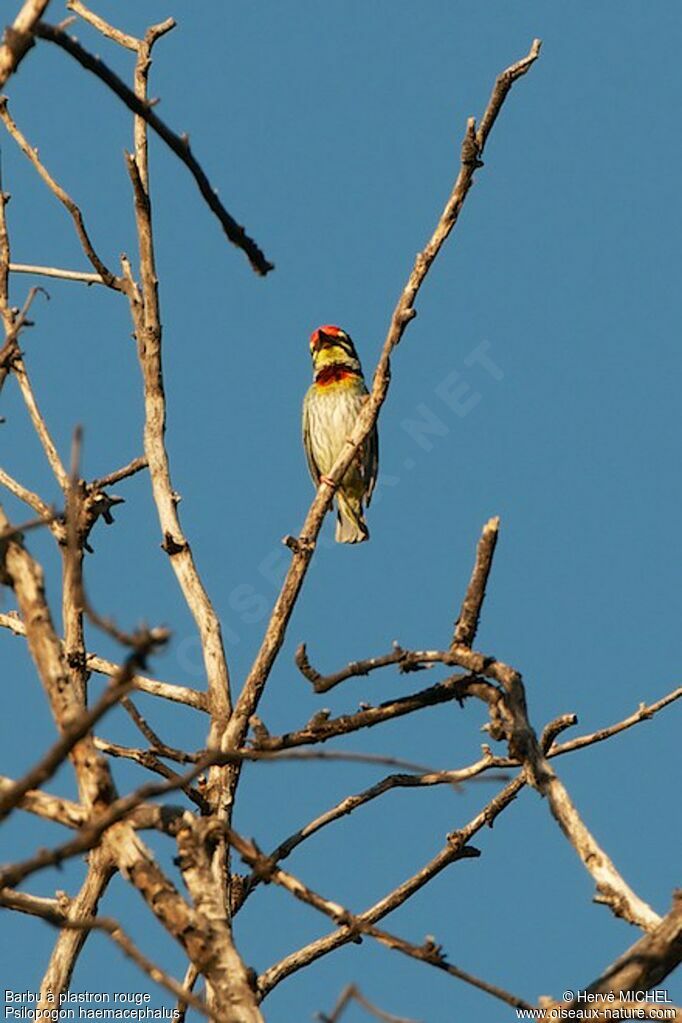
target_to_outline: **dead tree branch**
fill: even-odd
[[[10,273],[25,274],[84,283],[90,285],[94,284],[107,285],[105,279],[98,273],[38,265],[10,262],[9,267]]]
[[[0,117],[8,132],[31,163],[43,181],[71,216],[77,235],[86,257],[95,271],[107,286],[116,290],[123,290],[125,286],[124,282],[110,271],[98,255],[92,243],[79,207],[64,189],[55,180],[39,158],[37,149],[31,146],[10,115],[6,97],[0,97]]]
[[[54,900],[48,900],[17,892],[10,892],[3,890],[0,894],[0,906],[37,916],[56,927],[82,934],[93,931],[99,931],[108,935],[112,940],[150,979],[164,987],[178,998],[179,996],[204,1016],[211,1017],[205,1004],[140,951],[115,919],[107,917],[99,917],[78,913],[76,904],[67,902],[65,906]]]
[[[477,816],[464,827],[447,836],[447,844],[422,868],[372,906],[355,916],[362,926],[373,925],[401,905],[444,869],[455,861],[478,856],[479,852],[468,844],[474,835],[484,827],[490,827],[498,815],[511,804],[526,783],[520,775],[503,788],[484,808]],[[278,984],[288,976],[350,941],[357,932],[347,927],[342,927],[290,954],[266,970],[259,978],[259,990],[263,998]]]
[[[482,605],[485,597],[486,587],[498,538],[500,521],[498,517],[490,519],[485,525],[477,548],[475,563],[454,631],[453,645],[472,646],[477,632]]]
[[[34,44],[33,36],[36,24],[46,11],[50,0],[25,0],[12,25],[6,28],[2,44],[0,48],[0,88],[2,88],[8,79],[17,69],[24,56]]]
[[[131,679],[133,689],[202,711],[207,711],[206,695],[192,688],[154,679],[135,673]],[[121,670],[121,666],[94,653],[86,652],[86,665],[88,669],[103,675],[111,677],[116,676]],[[8,629],[16,636],[26,636],[26,628],[22,620],[14,612],[0,613],[0,627]]]
[[[149,103],[138,96],[101,60],[84,49],[76,39],[55,26],[39,21],[34,29],[36,36],[57,45],[68,53],[83,67],[94,74],[116,94],[135,115],[147,123],[187,168],[194,179],[205,202],[218,219],[229,241],[244,252],[254,270],[264,276],[275,267],[267,259],[257,244],[236,221],[223,205],[200,164],[191,150],[188,138],[175,134],[155,112]]]

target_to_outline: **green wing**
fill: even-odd
[[[308,466],[309,472],[316,487],[319,486],[320,478],[320,473],[313,457],[311,441],[310,420],[310,414],[309,409],[311,397],[310,390],[306,394],[303,405],[302,428],[302,433],[303,445]]]

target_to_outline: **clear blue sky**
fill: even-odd
[[[422,686],[425,676],[374,675],[315,698],[292,664],[293,649],[303,638],[321,671],[401,645],[427,647],[447,644],[483,521],[501,514],[502,534],[478,643],[525,674],[532,720],[538,728],[558,713],[577,712],[580,734],[620,719],[679,684],[679,513],[680,250],[679,11],[675,3],[407,2],[218,2],[106,0],[96,10],[134,33],[172,13],[180,24],[157,48],[152,80],[162,115],[191,141],[229,209],[256,237],[278,268],[265,281],[254,276],[202,204],[185,170],[154,140],[151,152],[170,420],[168,438],[183,521],[224,626],[235,684],[251,664],[287,553],[278,541],[298,529],[313,494],[299,440],[300,403],[310,377],[307,336],[320,323],[339,323],[353,336],[369,375],[415,253],[428,237],[452,185],[466,116],[482,113],[496,74],[542,37],[542,59],[515,88],[497,124],[460,223],[420,294],[417,316],[395,356],[393,385],[380,422],[381,472],[369,543],[353,548],[325,544],[317,555],[260,712],[272,732],[295,728],[324,705],[336,714]],[[531,1000],[589,982],[638,936],[591,900],[593,885],[536,794],[526,792],[477,843],[482,858],[454,866],[385,924],[416,943],[432,933],[456,964]],[[41,403],[65,457],[73,424],[84,424],[88,475],[105,473],[142,452],[140,386],[126,305],[105,290],[54,282],[22,343]],[[130,141],[128,112],[63,54],[40,43],[8,87],[11,111],[53,172],[81,204],[98,250],[114,268],[121,251],[134,255],[133,225],[122,153]],[[555,763],[588,824],[638,894],[664,914],[679,876],[679,832],[674,798],[680,713],[674,708],[625,735]],[[289,862],[294,873],[358,911],[417,869],[495,793],[492,784],[478,784],[459,795],[443,790],[394,792],[307,843]],[[143,618],[173,628],[171,649],[152,666],[161,677],[201,685],[198,647],[160,543],[145,478],[116,487],[125,500],[113,529],[98,528],[87,569],[98,607],[129,626]],[[496,1023],[514,1015],[482,994],[366,941],[327,958],[280,986],[264,1006],[268,1020],[286,1023],[329,1008],[350,980],[386,1010],[434,1023],[468,1019]],[[266,849],[340,798],[381,776],[369,766],[249,767],[236,822]],[[1,140],[14,260],[85,267],[70,224],[9,140]],[[483,740],[481,708],[443,707],[357,737],[344,746],[456,768],[475,759]],[[4,635],[3,771],[17,775],[35,761],[55,731],[21,642]],[[258,970],[328,928],[324,920],[271,887],[252,899],[236,926],[245,956]],[[35,921],[3,917],[3,986],[35,988],[55,935]],[[2,465],[50,499],[58,499],[10,382],[3,395]],[[150,990],[148,980],[97,935],[81,957],[74,989]],[[181,956],[119,877],[101,907],[122,916],[141,945],[181,975]],[[140,704],[170,744],[199,748],[206,738],[203,719],[140,697]],[[6,829],[3,860],[55,841],[56,831],[17,813]],[[75,891],[84,865],[33,878],[31,892]],[[449,408],[441,393],[456,378],[479,396],[463,417]],[[123,73],[131,59],[80,25],[76,34]],[[31,537],[30,548],[45,559],[50,597],[58,597],[57,563],[47,538]],[[113,715],[100,729],[108,738],[137,741],[126,721]],[[114,765],[121,788],[141,782],[139,772]],[[73,781],[64,770],[49,788],[69,795]],[[149,838],[170,871],[169,840]],[[482,347],[498,369],[490,373],[471,356]],[[30,279],[13,279],[13,299],[20,305]],[[426,439],[413,425],[427,417],[437,425]],[[354,1008],[343,1023],[367,1018]],[[91,647],[112,650],[98,634]]]

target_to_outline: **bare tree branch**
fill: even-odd
[[[89,285],[94,284],[106,285],[106,280],[98,273],[66,269],[62,268],[11,262],[8,270],[13,273],[34,275],[85,283]]]
[[[0,542],[15,538],[21,539],[24,533],[45,526],[50,526],[57,520],[61,518],[61,514],[57,512],[49,512],[48,515],[39,517],[24,521],[15,525],[11,525],[0,531]]]
[[[186,812],[177,821],[177,827],[173,827],[178,845],[180,869],[197,911],[207,920],[211,946],[211,969],[206,971],[208,1005],[214,1013],[219,1007],[222,1018],[234,1019],[236,1023],[263,1022],[249,971],[242,960],[234,943],[229,912],[223,893],[216,885],[213,859],[216,831],[222,828],[217,815],[207,818],[197,818]]]
[[[62,992],[70,986],[76,963],[90,931],[85,926],[73,927],[70,922],[92,920],[96,915],[99,902],[115,872],[115,865],[107,847],[103,846],[93,850],[89,858],[87,874],[79,892],[73,900],[63,899],[64,905],[58,906],[63,918],[60,922],[62,928],[54,945],[41,984],[41,1005],[45,1000],[46,991]],[[9,889],[0,890],[0,905],[3,894],[8,900],[20,894],[10,895]]]
[[[160,755],[153,750],[144,750],[123,746],[95,737],[95,745],[97,749],[109,756],[131,760],[147,770],[163,777],[173,784],[174,788],[182,790],[195,805],[203,812],[208,812],[209,804],[198,788],[184,781],[183,777],[169,767],[160,759]],[[187,762],[188,757],[182,762]]]
[[[642,937],[612,964],[602,975],[585,987],[584,991],[590,994],[602,994],[613,992],[618,996],[622,992],[644,992],[656,987],[682,962],[682,892],[678,891],[674,896],[672,908],[666,916],[661,919],[658,925]],[[572,1002],[561,1002],[561,1008],[567,1012],[574,1011],[581,1005],[577,999]]]
[[[0,484],[6,487],[7,490],[30,507],[43,519],[47,519],[52,515],[52,510],[48,504],[41,499],[38,495],[22,485],[0,467]]]
[[[192,688],[162,681],[137,674],[133,674],[131,680],[133,689],[199,710],[206,711],[207,707],[206,695]],[[116,676],[121,670],[122,666],[92,653],[86,653],[86,666],[91,670],[110,677]],[[26,636],[26,628],[21,619],[14,612],[0,614],[0,626],[9,630],[18,636]]]
[[[485,596],[486,586],[492,563],[499,532],[499,516],[491,519],[485,524],[477,549],[475,563],[454,631],[453,645],[472,646],[478,627],[481,609]]]
[[[101,490],[124,480],[134,475],[148,467],[148,462],[145,456],[139,456],[124,466],[102,477],[93,480],[90,485],[93,490]]]
[[[57,182],[40,160],[37,149],[31,146],[10,115],[6,97],[0,97],[0,117],[10,135],[32,164],[43,181],[71,216],[78,237],[86,257],[106,285],[115,290],[124,290],[124,282],[113,274],[102,261],[95,250],[88,234],[80,208],[62,187]]]
[[[77,743],[87,735],[95,723],[129,691],[131,684],[129,675],[133,670],[125,664],[119,677],[113,679],[109,686],[94,706],[64,730],[60,738],[37,764],[0,797],[0,820],[4,819],[13,808],[19,804],[28,791],[37,787],[53,776]]]
[[[68,799],[38,790],[30,790],[22,799],[18,808],[34,814],[40,817],[77,830],[87,822],[88,816],[87,808]],[[179,812],[179,808],[140,803],[126,818],[135,829],[143,829],[166,830],[168,819]],[[14,783],[13,779],[0,775],[0,794],[10,790]]]
[[[35,789],[27,791],[17,805],[21,809],[28,811],[44,819],[50,820],[74,828],[79,828],[85,820],[85,812],[81,805],[70,800]],[[5,776],[0,776],[0,799],[6,793],[13,791],[16,782],[12,779]]]
[[[682,697],[682,685],[655,702],[648,705],[641,703],[635,712],[620,722],[566,742],[550,747],[548,756],[555,756],[574,751],[605,740],[642,722],[649,720],[658,712]]]
[[[67,0],[66,7],[81,17],[104,36],[121,46],[137,53],[139,49],[140,41],[137,37],[128,34],[107,22],[102,17],[91,11],[79,0]],[[169,30],[176,24],[172,19],[168,19],[174,23],[169,26]]]
[[[378,928],[366,919],[367,914],[356,915],[337,903],[321,896],[291,874],[278,867],[267,857],[263,856],[255,845],[231,830],[229,834],[230,842],[249,866],[267,882],[271,881],[289,891],[294,897],[318,910],[348,930],[350,940],[356,940],[361,934],[367,934],[388,947],[423,962],[431,964],[455,977],[475,986],[517,1008],[532,1008],[529,1004],[500,988],[470,974],[447,962],[441,948],[432,941],[427,941],[421,948]]]
[[[74,691],[68,684],[69,677],[62,644],[55,630],[45,596],[43,576],[40,568],[16,537],[0,546],[0,580],[13,588],[25,624],[28,647],[63,737],[52,749],[36,774],[30,772],[17,786],[10,797],[7,793],[0,804],[7,810],[30,789],[57,768],[67,754],[71,753],[81,794],[93,807],[107,802],[113,793],[113,783],[104,759],[98,755],[87,732],[90,727],[81,694]],[[0,507],[0,528],[9,524]],[[120,692],[123,688],[114,684],[113,688]],[[115,681],[122,681],[123,673]]]
[[[33,44],[33,32],[36,24],[46,11],[50,0],[25,0],[12,25],[5,30],[4,38],[0,50],[0,88],[2,88],[8,79],[17,69],[22,59]]]
[[[152,48],[165,29],[164,24],[150,28],[138,46],[135,70],[135,90],[134,155],[127,154],[127,165],[132,185],[139,252],[141,285],[129,287],[128,294],[144,388],[145,419],[144,448],[149,468],[153,496],[163,536],[163,544],[199,633],[207,679],[208,701],[211,717],[209,745],[218,749],[231,711],[230,679],[219,619],[198,573],[189,544],[182,530],[177,512],[178,498],[171,485],[169,462],[164,438],[166,415],[162,359],[162,331],[158,292],[149,187],[147,144],[148,107],[147,88]],[[261,1020],[253,994],[243,982],[243,967],[231,934],[229,922],[230,890],[229,851],[224,839],[220,839],[212,850],[212,891],[204,895],[213,907],[213,921],[220,936],[224,960],[231,962],[234,984],[220,972],[207,973],[209,1006],[213,1009],[224,1008],[228,1002],[238,1001],[245,1020]],[[226,797],[226,772],[213,767],[205,796],[213,809],[224,820],[229,815],[229,801]],[[270,267],[254,243],[239,228],[240,233],[229,236],[254,259],[261,259],[260,269],[264,274]],[[207,179],[185,145],[182,150],[190,161],[189,167],[200,172],[199,184]],[[218,214],[230,216],[211,192]]]
[[[209,701],[215,730],[220,733],[230,712],[229,674],[222,639],[220,622],[201,580],[195,564],[189,543],[182,530],[177,511],[177,496],[171,484],[169,461],[164,439],[166,419],[166,410],[162,368],[161,327],[149,197],[146,190],[146,140],[136,131],[136,155],[127,157],[134,191],[136,220],[139,244],[142,287],[140,300],[129,290],[130,307],[138,345],[138,356],[144,384],[145,412],[144,447],[165,548],[199,633],[207,676]],[[136,88],[145,94],[150,42],[138,56],[141,69],[136,75]]]
[[[346,667],[331,675],[323,675],[310,665],[306,644],[301,643],[295,653],[295,662],[301,673],[311,682],[316,693],[324,693],[349,678],[366,675],[373,671],[387,666],[396,665],[401,672],[419,671],[433,666],[436,661],[428,659],[430,652],[405,650],[395,642],[391,652],[385,655],[350,662]]]
[[[12,364],[12,369],[20,388],[28,411],[37,435],[41,443],[50,466],[61,488],[65,490],[68,482],[68,478],[62,462],[44,419],[38,407],[22,357],[17,355]]]
[[[273,267],[257,244],[235,220],[223,205],[201,166],[192,152],[187,138],[175,134],[155,112],[149,104],[140,98],[109,68],[101,60],[84,49],[76,39],[62,31],[57,27],[40,21],[35,28],[35,34],[40,38],[56,44],[70,54],[87,70],[93,73],[111,89],[136,115],[144,120],[166,144],[188,169],[206,203],[219,220],[228,239],[246,254],[253,269],[260,275],[266,275]]]
[[[324,742],[333,737],[349,734],[360,729],[374,726],[428,707],[455,700],[461,701],[471,693],[472,689],[488,685],[475,677],[467,675],[454,675],[431,687],[394,700],[333,719],[328,719],[324,713],[315,715],[303,729],[280,736],[259,735],[255,742],[255,749],[272,750],[288,749],[301,745]]]
[[[79,913],[75,902],[64,909],[54,900],[42,899],[22,893],[3,890],[0,894],[0,904],[8,908],[40,917],[55,926],[68,930],[84,933],[96,930],[107,934],[119,947],[150,979],[164,987],[177,997],[180,997],[204,1016],[212,1016],[203,1002],[142,953],[123,930],[117,921],[109,917],[95,917]]]
[[[365,997],[356,985],[352,984],[347,986],[341,994],[331,1014],[317,1013],[317,1019],[322,1023],[338,1023],[342,1016],[345,1009],[351,1001],[355,1001],[369,1013],[385,1023],[418,1023],[403,1017],[399,1017],[379,1009]]]
[[[7,363],[11,353],[11,339],[14,332],[15,318],[9,303],[9,284],[10,246],[6,220],[6,206],[9,200],[9,195],[2,190],[2,183],[0,179],[0,315],[3,324],[6,342],[2,350],[4,354],[2,362]],[[6,367],[3,373],[3,381],[7,373]],[[10,347],[8,349],[7,340],[9,340]]]
[[[404,1017],[399,1017],[381,1010],[366,998],[355,984],[350,984],[342,992],[330,1015],[318,1012],[315,1017],[322,1023],[338,1023],[347,1007],[354,1000],[369,1013],[385,1023],[418,1023],[418,1021],[410,1020]]]

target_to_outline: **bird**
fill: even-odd
[[[313,382],[305,396],[303,406],[303,443],[310,473],[316,487],[327,478],[346,440],[350,437],[359,414],[368,397],[360,361],[351,337],[337,325],[322,325],[310,334],[310,349],[313,367]],[[363,513],[363,506],[369,506],[376,481],[378,469],[378,438],[376,425],[357,451],[352,462],[336,488],[337,520],[335,538],[338,543],[359,543],[369,539],[369,532]]]

